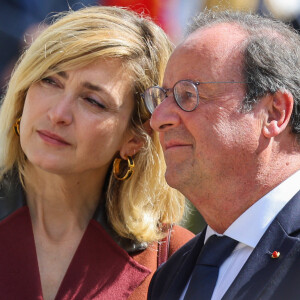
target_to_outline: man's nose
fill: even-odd
[[[180,110],[173,97],[173,93],[168,93],[168,97],[165,98],[156,108],[152,114],[150,121],[150,126],[156,131],[165,131],[172,128],[177,126],[180,122],[180,117],[178,113],[178,109]]]

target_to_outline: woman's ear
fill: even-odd
[[[285,130],[289,123],[293,109],[294,102],[293,97],[291,93],[287,91],[277,91],[276,93],[268,95],[267,110],[267,117],[263,126],[263,135],[267,138],[271,138],[277,136]]]
[[[123,159],[127,159],[129,155],[130,156],[133,156],[140,151],[140,150],[144,144],[144,139],[141,137],[134,134],[135,135],[131,135],[127,142],[124,143],[120,150],[120,155],[122,158]]]
[[[144,138],[140,136],[139,136],[135,133],[132,134],[131,137],[122,147],[120,151],[120,155],[123,159],[127,159],[128,156],[133,156],[140,151],[140,149],[144,146],[145,142]],[[152,128],[150,126],[150,120],[147,120],[147,121],[143,123],[143,128],[146,133],[150,136],[152,136],[153,132]]]

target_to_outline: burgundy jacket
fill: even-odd
[[[113,299],[120,300],[125,299],[138,300],[147,299],[147,290],[154,271],[157,269],[158,247],[157,243],[150,245],[147,249],[143,249],[143,245],[121,238],[111,229],[107,223],[103,207],[99,207],[89,224],[70,264],[56,296],[55,300],[84,299],[103,299],[108,300]],[[31,219],[23,190],[19,182],[6,181],[1,183],[0,194],[0,291],[1,299],[12,300],[18,299],[27,300],[43,299]],[[194,236],[191,232],[178,226],[174,226],[171,237],[169,256]]]

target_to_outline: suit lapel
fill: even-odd
[[[294,255],[293,253],[300,247],[299,239],[292,236],[294,232],[298,231],[300,227],[300,198],[298,193],[281,211],[271,224],[263,236],[236,278],[222,299],[226,300],[233,299],[263,299],[259,296],[264,293],[269,286],[274,284],[274,276],[276,276],[278,281],[280,274],[284,274],[280,270],[285,269],[290,257]],[[272,251],[279,251],[280,255],[279,258],[272,258]]]
[[[160,299],[178,299],[183,292],[189,280],[193,270],[195,266],[196,261],[201,250],[203,246],[206,231],[206,227],[199,236],[196,236],[197,240],[195,244],[192,249],[181,256],[181,262],[179,263],[176,271],[171,273],[173,276],[168,278],[168,284],[167,282],[168,287],[165,289],[165,293],[161,295]],[[170,260],[173,258],[171,256]]]

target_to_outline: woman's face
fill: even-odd
[[[132,80],[129,75],[122,67],[121,61],[114,59],[101,59],[85,67],[65,72],[60,72],[52,76],[44,78],[38,82],[31,85],[26,96],[21,122],[20,131],[21,146],[29,162],[35,166],[49,172],[59,174],[73,174],[78,173],[105,174],[115,154],[119,151],[124,155],[131,155],[138,150],[136,147],[137,141],[127,128],[134,105],[132,91]]]

